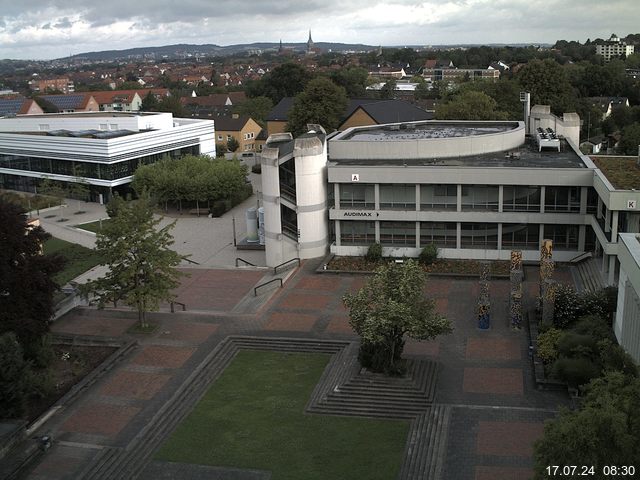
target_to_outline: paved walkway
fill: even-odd
[[[348,324],[346,311],[341,302],[342,295],[363,285],[368,277],[359,275],[314,274],[316,263],[310,261],[294,274],[282,289],[264,295],[258,314],[238,313],[238,308],[252,293],[253,285],[263,280],[264,273],[248,270],[205,270],[196,272],[197,279],[186,280],[183,287],[200,312],[151,315],[161,325],[153,335],[136,337],[140,344],[137,350],[103,377],[72,405],[49,420],[42,429],[55,435],[56,443],[28,478],[35,480],[73,479],[105,447],[126,447],[214,348],[229,334],[350,340],[357,340]],[[406,356],[437,360],[441,366],[435,402],[450,406],[452,411],[442,478],[469,479],[525,479],[531,475],[533,441],[541,436],[544,420],[553,416],[559,405],[567,405],[567,396],[535,390],[530,364],[526,330],[515,332],[508,327],[506,318],[508,281],[491,281],[492,327],[490,331],[478,331],[474,314],[479,285],[476,281],[433,278],[428,282],[427,293],[436,300],[437,308],[454,322],[455,333],[431,342],[407,341]],[[52,329],[57,332],[131,337],[126,331],[136,320],[132,312],[116,310],[76,310],[55,323]],[[531,302],[536,292],[535,273],[527,271],[524,288]]]

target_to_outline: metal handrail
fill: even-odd
[[[584,260],[593,256],[592,252],[588,251],[580,254],[574,257],[569,260],[569,263],[578,263]]]
[[[260,288],[275,282],[279,281],[280,283],[280,288],[283,288],[283,280],[280,278],[276,278],[269,281],[259,285],[254,288],[254,296],[257,296],[257,290]]]
[[[277,272],[278,268],[282,267],[292,262],[297,262],[297,265],[300,266],[300,258],[296,258],[298,257],[291,259],[280,264],[274,267],[274,274],[275,274],[279,273]]]
[[[182,259],[188,262],[194,264],[199,265],[201,264],[197,262],[190,259],[186,257],[182,257]]]
[[[186,311],[186,305],[183,303],[175,301],[171,301],[170,303],[170,307],[171,313],[175,313],[174,303],[175,304],[179,305],[182,307],[182,311]]]
[[[237,267],[239,266],[238,263],[240,261],[246,264],[247,265],[252,266],[256,266],[256,265],[243,259],[239,257],[238,256],[235,260],[235,266]]]

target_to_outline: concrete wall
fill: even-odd
[[[616,316],[614,327],[614,332],[619,343],[634,359],[636,363],[640,363],[640,241],[636,234],[622,233],[620,237],[618,256],[620,264],[620,271],[618,287],[618,300]]]

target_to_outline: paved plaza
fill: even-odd
[[[53,416],[40,430],[52,433],[57,442],[28,477],[33,480],[76,478],[105,448],[125,449],[215,348],[229,335],[358,341],[348,324],[348,316],[340,298],[346,293],[361,287],[368,278],[363,275],[316,274],[314,269],[320,261],[308,261],[291,273],[284,287],[263,294],[261,307],[253,313],[238,313],[240,305],[253,295],[253,287],[265,279],[266,271],[251,269],[194,269],[183,281],[180,293],[187,302],[187,311],[172,313],[165,311],[150,315],[159,328],[151,335],[133,335],[126,332],[136,322],[135,313],[122,309],[76,309],[54,323],[51,330],[59,333],[135,339],[139,345],[73,403]],[[446,432],[446,450],[441,478],[472,479],[526,479],[532,474],[532,443],[543,434],[543,420],[553,417],[559,405],[567,405],[566,395],[536,390],[528,354],[527,330],[513,331],[506,321],[508,280],[491,281],[492,323],[489,332],[476,329],[475,309],[478,287],[476,280],[432,277],[425,292],[435,300],[438,310],[454,322],[455,333],[427,342],[408,341],[404,352],[406,357],[438,361],[439,371],[434,403],[447,406],[451,412]],[[535,292],[537,271],[532,268],[525,278],[525,292]]]

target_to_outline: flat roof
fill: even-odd
[[[387,159],[348,159],[332,158],[331,153],[331,142],[329,142],[329,160],[332,165],[384,166],[435,166],[488,167],[517,168],[587,168],[581,157],[563,139],[561,143],[561,151],[553,150],[546,150],[538,151],[538,147],[534,138],[527,137],[524,144],[517,148],[504,151],[465,156],[440,158],[408,159],[401,158]]]
[[[140,116],[149,116],[161,114],[163,112],[121,112],[99,111],[97,112],[81,112],[59,113],[52,113],[28,115],[21,116],[16,118],[53,118],[57,117],[62,118],[71,118],[75,117],[79,118],[86,117],[121,117],[130,118]]]
[[[443,122],[389,124],[371,128],[365,127],[357,128],[338,139],[341,140],[364,141],[388,141],[467,137],[490,134],[496,134],[514,130],[519,126],[518,122],[462,122],[458,123],[442,121]]]
[[[596,166],[599,168],[616,190],[631,190],[633,189],[640,190],[640,166],[638,163],[638,157],[595,156],[590,156]]]

